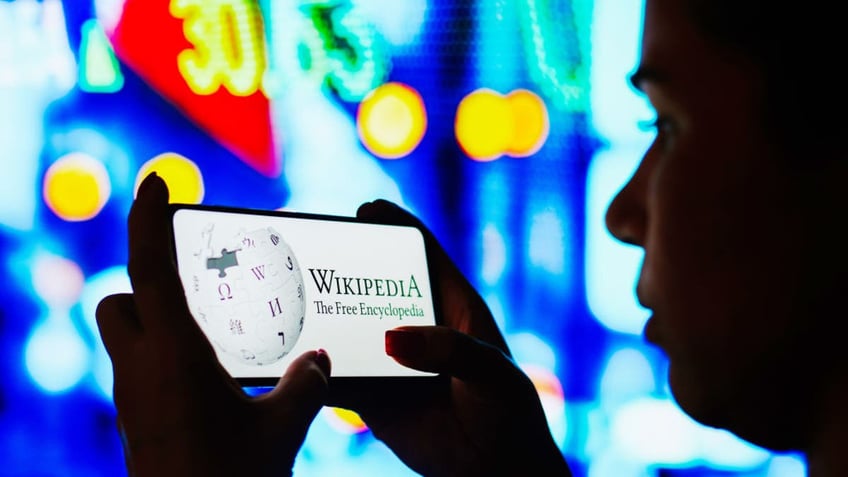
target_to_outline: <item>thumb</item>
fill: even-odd
[[[268,393],[257,398],[261,406],[267,406],[271,419],[279,425],[292,430],[302,440],[315,416],[323,405],[327,396],[331,365],[329,357],[324,350],[305,352],[292,362],[274,389]]]
[[[525,377],[523,373],[505,353],[498,348],[448,327],[440,326],[422,326],[418,327],[406,326],[386,331],[386,353],[394,358],[399,363],[415,369],[449,375],[471,384],[487,386],[497,386],[502,384],[505,379]]]

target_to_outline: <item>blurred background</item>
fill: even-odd
[[[699,426],[678,409],[668,395],[664,357],[640,338],[647,312],[637,305],[633,292],[640,251],[614,242],[602,225],[605,207],[636,166],[653,133],[638,125],[653,118],[644,100],[628,86],[627,75],[637,64],[642,8],[641,0],[179,0],[0,0],[0,377],[0,476],[125,476],[111,397],[111,369],[93,317],[97,302],[108,293],[127,291],[125,219],[138,181],[154,169],[169,183],[174,201],[352,215],[360,203],[380,197],[403,204],[426,222],[492,308],[519,363],[537,385],[555,439],[579,476],[802,476],[806,468],[798,455],[774,455],[723,432]],[[325,407],[313,425],[294,469],[298,476],[412,475],[352,412]]]

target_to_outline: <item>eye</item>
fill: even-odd
[[[656,131],[656,137],[654,142],[659,145],[664,147],[668,147],[669,143],[673,139],[676,132],[676,127],[674,121],[665,116],[659,115],[656,118],[640,122],[639,125],[640,129],[647,131]]]
[[[648,120],[644,120],[639,122],[639,128],[643,130],[648,131],[655,130],[659,134],[668,133],[672,127],[672,122],[669,118],[662,116],[657,116],[656,118]]]

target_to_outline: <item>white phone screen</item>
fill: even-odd
[[[385,354],[384,337],[385,330],[404,325],[432,325],[436,322],[423,236],[415,227],[370,224],[350,221],[272,215],[250,212],[212,210],[188,207],[175,210],[173,224],[176,262],[191,312],[212,343],[220,361],[228,372],[236,378],[279,378],[293,359],[305,351],[324,348],[332,358],[332,377],[394,377],[433,376],[400,365]]]

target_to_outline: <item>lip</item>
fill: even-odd
[[[643,307],[648,309],[652,309],[648,295],[647,288],[641,279],[637,284],[635,292],[638,303]]]
[[[646,282],[643,267],[635,290],[638,303],[643,307],[649,310],[651,314],[646,322],[643,333],[646,341],[658,346],[661,338],[661,333],[659,324],[656,318],[656,314],[652,304],[650,289]]]
[[[646,341],[652,344],[659,346],[661,338],[660,333],[659,325],[656,319],[655,315],[652,314],[647,321],[645,325],[643,333]]]

